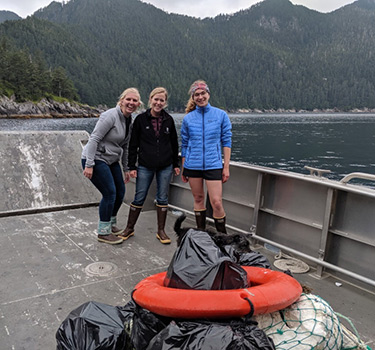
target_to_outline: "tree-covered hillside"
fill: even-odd
[[[22,102],[28,100],[34,101],[42,98],[55,96],[77,101],[79,97],[73,83],[67,76],[64,68],[60,66],[53,69],[48,69],[43,57],[40,53],[35,53],[32,57],[26,48],[22,50],[15,48],[4,39],[0,43],[0,95],[9,97],[14,96],[17,102]]]
[[[93,105],[101,104],[114,105],[120,92],[126,87],[135,86],[140,88],[144,101],[154,86],[164,85],[170,92],[169,109],[182,110],[187,99],[187,91],[192,81],[199,78],[205,79],[211,87],[213,104],[231,110],[242,108],[261,109],[295,108],[300,109],[329,108],[349,109],[354,108],[375,107],[375,36],[375,0],[359,0],[332,13],[324,14],[293,4],[287,0],[266,0],[233,15],[223,15],[202,20],[180,15],[168,14],[150,5],[137,0],[71,0],[66,3],[53,2],[47,7],[24,20],[7,22],[0,25],[0,35],[6,37],[20,49],[27,48],[32,54],[41,53],[49,68],[63,67],[74,83],[83,102]]]

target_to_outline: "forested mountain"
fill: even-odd
[[[0,95],[10,96],[14,95],[17,102],[22,102],[28,100],[38,100],[43,97],[58,97],[78,101],[79,97],[72,81],[68,78],[64,69],[60,66],[53,69],[48,68],[41,53],[37,52],[32,57],[27,49],[18,49],[9,44],[4,38],[0,43]]]
[[[1,23],[8,20],[14,20],[23,19],[15,13],[10,11],[4,11],[0,10],[0,23]]]
[[[66,3],[53,3],[24,20],[6,22],[0,25],[0,35],[21,49],[27,48],[32,54],[41,53],[50,68],[63,67],[74,83],[83,102],[93,105],[101,104],[114,105],[120,92],[128,86],[138,86],[145,101],[152,88],[159,85],[165,86],[171,93],[169,104],[171,110],[182,110],[188,98],[187,91],[192,81],[201,77],[210,84],[213,104],[231,110],[242,108],[276,109],[281,108],[292,109],[336,108],[343,109],[375,107],[375,0],[360,0],[328,14],[316,12],[286,0],[266,0],[233,15],[223,15],[202,20],[186,16],[165,13],[151,5],[137,0],[71,0]]]

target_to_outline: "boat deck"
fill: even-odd
[[[0,190],[2,197],[0,204],[0,282],[0,350],[43,350],[56,348],[55,332],[70,312],[89,300],[122,307],[129,301],[135,285],[145,277],[166,270],[176,249],[176,240],[172,233],[175,217],[172,211],[167,217],[167,231],[173,239],[171,245],[162,245],[156,238],[156,215],[151,188],[148,202],[138,221],[135,236],[120,245],[112,246],[96,241],[99,193],[83,175],[79,160],[83,142],[89,137],[86,132],[71,131],[67,132],[0,132]],[[344,221],[338,219],[328,231],[326,211],[322,210],[326,205],[327,181],[319,181],[280,171],[236,166],[231,169],[233,187],[224,189],[225,206],[231,227],[247,230],[256,224],[258,236],[284,244],[292,241],[294,249],[304,248],[313,257],[330,236],[335,244],[325,253],[331,260],[337,260],[341,267],[354,266],[357,273],[373,279],[374,253],[374,222],[375,193],[361,197],[362,190],[343,190],[341,185],[335,184],[328,188],[328,193],[338,192],[339,198],[336,213],[343,211],[347,214]],[[312,271],[294,276],[330,304],[335,311],[348,317],[359,333],[361,340],[375,350],[375,292],[373,284],[369,284],[367,290],[358,288],[359,284],[351,284],[323,274],[323,279],[315,278]],[[170,192],[170,206],[192,210],[192,197],[188,185],[175,182]],[[124,204],[118,216],[119,226],[124,226],[127,219],[128,206]],[[125,202],[129,203],[134,195],[134,186],[130,182],[127,186]],[[256,250],[267,256],[272,264],[274,253],[257,245]],[[193,226],[193,218],[188,216],[185,226]],[[353,211],[344,210],[346,203]]]
[[[97,222],[97,207],[84,208],[27,215],[0,217],[1,243],[0,247],[1,265],[0,337],[1,349],[56,349],[55,333],[62,322],[71,311],[87,301],[96,301],[112,305],[125,305],[130,299],[131,292],[136,284],[145,277],[167,269],[176,247],[175,237],[171,234],[173,239],[170,245],[161,245],[155,235],[156,212],[152,210],[143,212],[137,225],[135,236],[120,245],[113,246],[97,242],[95,233]],[[313,277],[311,272],[295,275],[300,282],[312,288],[312,293],[320,296],[328,302],[336,311],[350,318],[364,343],[375,349],[375,296],[371,293],[330,277],[319,280]],[[128,206],[123,204],[119,216],[119,224],[124,225],[126,221]],[[167,232],[172,233],[175,217],[171,211],[167,221]],[[95,275],[97,265],[92,263],[100,263],[104,275]],[[260,248],[261,252],[273,261],[273,256],[270,251]],[[194,224],[189,217],[184,224]],[[341,282],[342,286],[337,286],[335,282]]]

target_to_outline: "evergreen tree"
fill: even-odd
[[[52,71],[51,74],[51,90],[53,94],[58,96],[60,97],[64,97],[73,100],[79,100],[79,97],[75,88],[72,82],[67,76],[65,71],[63,67],[58,67]]]

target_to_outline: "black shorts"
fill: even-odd
[[[206,180],[222,180],[222,169],[201,170],[193,170],[184,168],[183,173],[184,176],[194,178],[202,178]]]

